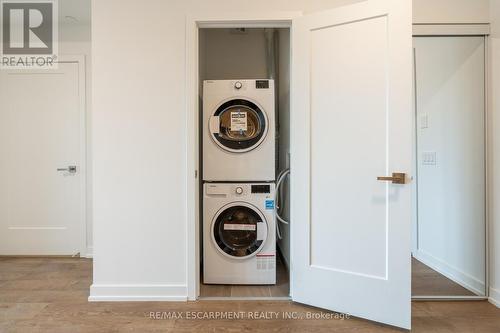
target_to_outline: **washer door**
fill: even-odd
[[[226,151],[235,152],[247,152],[258,147],[265,138],[267,134],[268,128],[267,118],[264,112],[254,103],[248,100],[242,99],[235,99],[226,102],[219,106],[211,118],[209,126],[211,135],[216,144]]]
[[[214,218],[212,225],[212,239],[217,249],[223,254],[232,258],[241,259],[245,259],[256,255],[264,245],[267,238],[268,231],[268,227],[264,217],[257,208],[249,204],[240,202],[236,202],[226,206],[221,209]]]

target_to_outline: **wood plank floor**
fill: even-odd
[[[289,274],[279,254],[276,258],[276,285],[224,285],[200,284],[200,297],[257,297],[261,298],[270,297],[289,297]]]
[[[465,288],[432,269],[416,259],[412,257],[412,295],[415,296],[476,296],[474,293]]]
[[[305,316],[312,313],[319,314],[320,310],[286,301],[209,301],[187,302],[112,302],[90,303],[87,300],[92,273],[91,260],[83,259],[44,259],[28,258],[22,259],[0,258],[0,332],[49,332],[53,333],[94,332],[250,332],[348,332],[364,333],[373,332],[402,332],[396,329],[355,318],[343,319],[283,319],[284,312]],[[466,333],[464,332],[496,333],[500,332],[500,310],[487,302],[416,302],[412,304],[413,332]],[[202,314],[218,311],[270,311],[279,313],[278,319],[240,319],[236,320],[220,319],[187,319],[186,314],[197,310]],[[164,312],[179,312],[182,317],[167,319]],[[155,319],[150,313],[160,312]]]

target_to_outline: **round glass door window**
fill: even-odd
[[[239,202],[221,210],[214,219],[212,226],[212,238],[218,250],[224,254],[233,258],[242,259],[250,257],[256,254],[263,246],[267,237],[267,225],[263,217],[257,209]]]
[[[224,103],[217,108],[212,121],[216,122],[213,127],[211,125],[211,133],[214,140],[221,148],[233,152],[246,152],[256,148],[265,138],[268,129],[266,116],[262,110],[254,103],[243,99],[236,99]]]

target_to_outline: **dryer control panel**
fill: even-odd
[[[269,89],[269,80],[256,80],[256,89]]]
[[[267,194],[271,192],[271,190],[270,185],[251,185],[251,193],[254,194]]]

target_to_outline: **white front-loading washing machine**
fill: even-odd
[[[203,242],[203,281],[207,284],[276,284],[276,255],[275,232],[274,197],[275,185],[271,183],[243,183],[239,184],[223,183],[204,183]]]
[[[205,80],[203,86],[203,181],[275,181],[275,97],[274,80]]]

